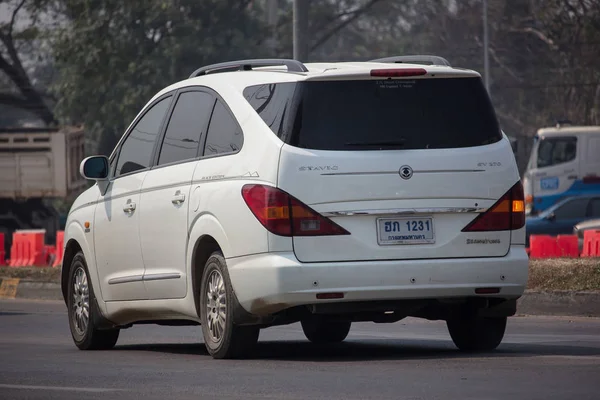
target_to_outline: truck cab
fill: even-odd
[[[563,198],[577,196],[585,194],[600,194],[600,126],[563,126],[559,124],[555,127],[541,128],[536,134],[528,165],[523,179],[526,202],[526,212],[530,215],[535,215],[547,209]]]

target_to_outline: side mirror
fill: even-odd
[[[557,216],[553,213],[548,214],[545,218],[547,220],[553,222],[551,221],[555,221],[556,217]]]
[[[107,180],[109,173],[109,161],[107,157],[103,156],[92,156],[86,158],[81,162],[80,167],[80,173],[85,179],[99,181]]]

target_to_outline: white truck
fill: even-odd
[[[6,251],[10,252],[12,233],[18,229],[45,229],[47,242],[54,240],[55,233],[59,226],[58,213],[48,204],[51,199],[68,197],[72,193],[81,191],[87,183],[79,175],[79,163],[84,157],[84,133],[81,127],[65,127],[61,128],[32,128],[0,129],[0,232],[4,233]]]
[[[577,126],[563,125],[559,123],[556,127],[550,127],[539,129],[534,139],[535,140],[523,181],[526,200],[526,208],[528,214],[534,215],[547,209],[563,198],[588,194],[600,194],[600,126]]]

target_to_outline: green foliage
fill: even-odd
[[[159,90],[179,80],[187,78],[192,71],[203,65],[233,59],[261,56],[261,40],[264,36],[263,29],[253,10],[247,8],[247,1],[197,0],[143,0],[135,1],[107,0],[65,0],[63,13],[69,17],[69,23],[58,33],[54,45],[54,53],[60,76],[54,90],[59,100],[59,114],[64,120],[85,123],[87,132],[92,136],[92,143],[100,153],[108,154],[127,126],[145,103]]]
[[[600,70],[597,66],[600,62],[600,0],[489,0],[488,16],[491,95],[503,127],[510,133],[520,135],[530,135],[542,126],[553,125],[557,119],[569,119],[576,124],[600,124]],[[482,0],[416,0],[402,13],[408,22],[403,34],[395,38],[396,42],[403,44],[406,52],[414,54],[433,53],[446,57],[453,65],[477,70],[483,74]]]
[[[195,68],[214,62],[250,57],[292,57],[292,0],[279,0],[276,25],[269,27],[266,16],[266,1],[214,0],[37,0],[44,7],[53,6],[63,21],[53,44],[56,67],[60,72],[54,91],[59,101],[59,114],[65,122],[85,122],[92,148],[106,154],[144,103],[158,90],[189,75]],[[503,127],[508,133],[526,135],[559,119],[567,118],[578,124],[600,124],[600,4],[600,0],[489,0],[491,94]],[[360,60],[400,54],[437,54],[448,58],[453,65],[483,71],[482,0],[328,0],[311,2],[309,28],[310,61],[333,60]]]
[[[29,77],[40,70],[47,71],[47,60],[42,56],[46,37],[43,32],[47,21],[42,22],[40,17],[49,5],[49,0],[5,0],[0,2],[2,10],[0,25],[0,127],[17,127],[27,124],[42,125],[50,125],[56,122],[50,106],[50,100],[42,88],[47,83],[46,76],[43,72],[37,75],[37,79],[33,80]]]

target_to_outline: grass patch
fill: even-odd
[[[555,291],[559,290],[582,291],[600,291],[600,258],[581,258],[579,259],[555,259],[533,260],[530,261],[528,289],[539,291]]]
[[[556,291],[560,290],[579,291],[600,291],[600,258],[590,259],[582,258],[580,259],[553,259],[531,260],[529,266],[529,274],[528,289],[538,291]],[[28,267],[18,268],[0,267],[0,277],[25,279],[49,282],[60,282],[61,269],[57,267],[53,268],[47,267]]]
[[[0,267],[0,278],[4,277],[7,278],[16,278],[47,282],[60,282],[61,271],[61,267],[19,267],[15,268],[9,267]]]

